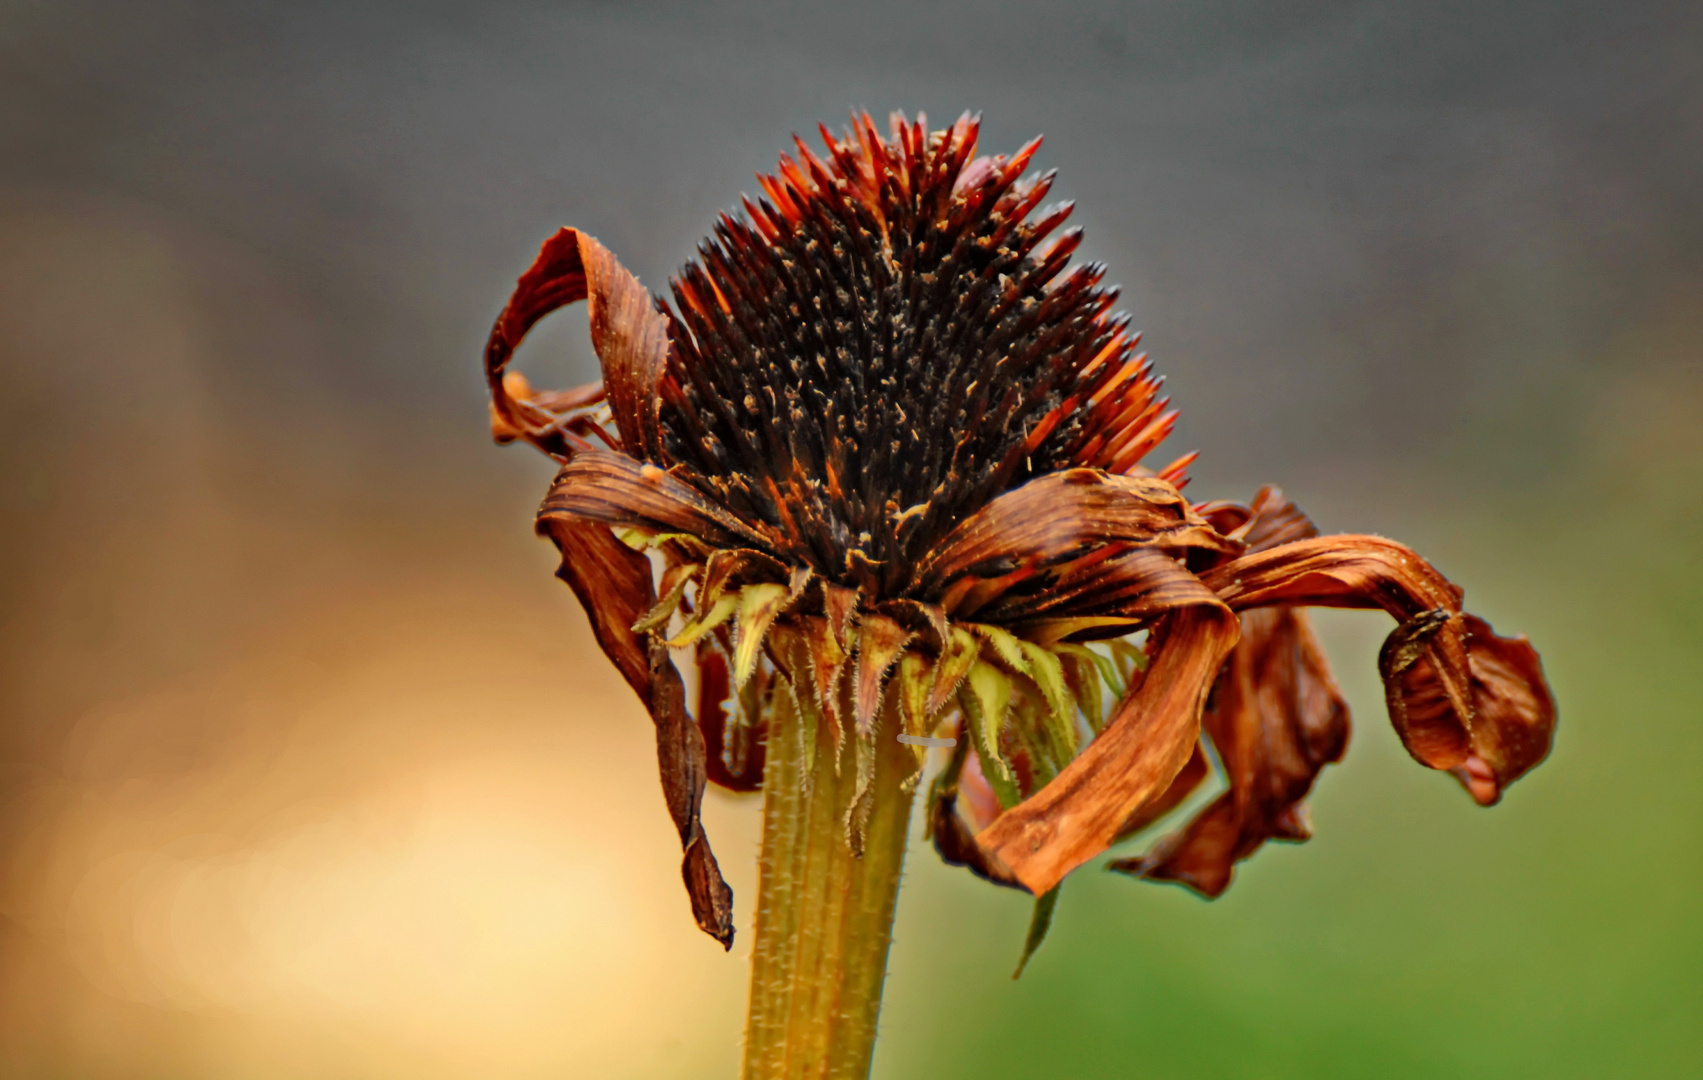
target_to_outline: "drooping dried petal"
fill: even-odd
[[[1481,806],[1495,805],[1506,787],[1543,760],[1551,747],[1556,721],[1555,703],[1546,682],[1538,654],[1523,635],[1515,638],[1499,637],[1485,621],[1469,614],[1463,616],[1469,653],[1474,709],[1470,756],[1451,771]]]
[[[1101,734],[1047,786],[1004,814],[975,839],[986,858],[1037,896],[1054,887],[1068,872],[1107,848],[1116,838],[1122,825],[1144,804],[1162,796],[1186,764],[1197,741],[1202,706],[1220,666],[1238,638],[1235,616],[1197,583],[1195,601],[1166,615],[1154,632],[1162,638],[1155,658],[1134,692],[1126,698]]]
[[[1229,883],[1234,863],[1251,855],[1267,839],[1305,839],[1303,799],[1323,765],[1340,758],[1348,736],[1349,713],[1303,613],[1288,607],[1247,612],[1241,616],[1242,636],[1216,683],[1203,723],[1223,764],[1229,789],[1180,830],[1139,858],[1113,861],[1109,868],[1161,880],[1178,880],[1206,896],[1217,896]],[[1218,530],[1247,544],[1250,554],[1318,535],[1311,520],[1276,487],[1265,486],[1247,506],[1219,502],[1195,507]],[[1125,826],[1145,825],[1163,816],[1158,802],[1138,820]]]
[[[1462,620],[1445,607],[1427,610],[1398,625],[1386,638],[1377,658],[1390,721],[1413,757],[1432,768],[1452,768],[1464,763],[1471,750],[1470,668],[1464,657],[1440,659],[1435,655],[1455,646],[1456,653],[1465,653],[1461,638]],[[1463,708],[1461,685],[1467,686]]]
[[[1183,803],[1211,773],[1210,762],[1201,744],[1198,740],[1188,761],[1163,794],[1139,807],[1119,828],[1117,838],[1121,840],[1134,835],[1163,818]],[[1119,861],[1114,861],[1109,867],[1119,869]]]
[[[595,350],[601,362],[607,396],[623,445],[636,455],[655,457],[661,452],[657,418],[659,404],[658,385],[663,376],[669,349],[667,324],[647,290],[597,241],[580,233],[580,249],[587,276],[590,332]]]
[[[599,403],[607,401],[602,381],[558,391],[536,390],[520,372],[508,371],[501,376],[504,412],[495,399],[491,404],[492,435],[497,444],[506,444],[524,438],[552,455],[563,456],[586,435],[596,436],[609,445],[619,445],[589,414]]]
[[[684,852],[682,872],[698,926],[730,950],[733,942],[732,893],[721,873],[701,823],[701,804],[707,776],[706,747],[702,733],[686,709],[683,683],[669,656],[667,646],[653,635],[649,641],[652,686],[648,705],[655,724],[659,767],[668,806],[680,836]]]
[[[1027,637],[1046,641],[1062,630],[1080,639],[1122,637],[1134,631],[1138,626],[1198,596],[1199,583],[1192,574],[1175,574],[1176,560],[1169,552],[1154,547],[1111,547],[1065,564],[1005,592],[999,599],[976,612],[978,618],[1008,623]]]
[[[1467,656],[1459,619],[1461,591],[1409,548],[1375,536],[1341,535],[1306,539],[1245,555],[1205,571],[1201,578],[1237,611],[1276,604],[1384,609],[1399,620],[1379,660],[1392,701],[1392,720],[1411,755],[1429,767],[1446,769],[1461,765],[1469,754],[1472,710]],[[1413,679],[1411,688],[1397,677],[1421,658],[1429,659],[1425,677]]]
[[[1301,612],[1286,607],[1248,611],[1241,616],[1242,636],[1218,682],[1203,721],[1221,761],[1230,787],[1179,832],[1167,837],[1141,858],[1113,861],[1110,868],[1157,880],[1177,881],[1211,898],[1229,886],[1234,864],[1250,856],[1268,839],[1301,840],[1308,836],[1301,804],[1324,765],[1341,759],[1350,729],[1348,708],[1330,676],[1321,651]]]
[[[631,628],[654,601],[650,560],[618,541],[605,526],[568,519],[556,519],[539,523],[539,532],[548,534],[563,557],[556,575],[572,588],[587,616],[599,645],[641,699],[648,702],[650,692],[649,647],[646,637]]]
[[[1259,551],[1294,541],[1319,536],[1319,531],[1310,518],[1275,485],[1265,485],[1260,488],[1249,505],[1220,501],[1196,504],[1194,510],[1224,536],[1244,544],[1249,552]]]
[[[1556,709],[1535,652],[1522,638],[1500,638],[1483,622],[1461,613],[1461,592],[1414,552],[1382,537],[1329,536],[1298,541],[1242,556],[1206,570],[1201,578],[1236,610],[1272,605],[1384,608],[1399,620],[1378,658],[1392,721],[1410,754],[1429,767],[1456,771],[1476,800],[1494,802],[1503,787],[1544,757],[1553,736]]]
[[[649,560],[620,543],[605,526],[558,518],[541,521],[538,527],[552,538],[563,556],[558,575],[570,585],[587,614],[600,645],[645,704],[655,725],[659,768],[665,798],[684,850],[682,871],[697,922],[703,930],[730,949],[733,937],[732,894],[722,877],[701,825],[700,809],[707,772],[705,739],[685,707],[684,686],[663,642],[655,634],[639,635],[630,628],[655,602]]]
[[[977,842],[973,830],[957,810],[967,765],[976,759],[970,752],[970,739],[961,734],[946,767],[935,779],[928,794],[925,836],[932,840],[940,857],[949,865],[964,866],[979,877],[996,884],[1017,889],[1023,888],[1004,866],[991,861]]]

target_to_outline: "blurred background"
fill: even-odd
[[[491,446],[477,357],[488,326],[545,235],[563,223],[586,228],[656,288],[794,133],[860,108],[983,112],[989,151],[1046,133],[1039,164],[1053,167],[1184,414],[1169,450],[1201,449],[1193,496],[1240,497],[1277,480],[1330,531],[1382,532],[1411,542],[1466,588],[1473,609],[1540,646],[1562,710],[1554,756],[1491,811],[1406,758],[1388,727],[1373,669],[1384,616],[1330,613],[1318,619],[1358,721],[1347,761],[1320,778],[1313,843],[1265,849],[1218,903],[1086,869],[1065,887],[1052,938],[1013,984],[1028,905],[914,849],[900,909],[877,1077],[1658,1077],[1694,1075],[1703,1041],[1703,275],[1703,8],[1676,4],[1220,4],[95,3],[0,0],[0,1076],[36,1078],[731,1077],[744,1007],[745,945],[728,956],[692,926],[642,710],[598,653],[530,518],[552,470],[536,453]],[[712,793],[707,822],[749,926],[757,805]],[[547,322],[520,361],[545,386],[593,378],[583,311]]]

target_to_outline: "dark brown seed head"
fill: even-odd
[[[773,554],[832,579],[892,597],[914,591],[910,571],[970,512],[1034,476],[1083,463],[1129,470],[1170,428],[1148,371],[1097,265],[1067,267],[1081,234],[1060,229],[1070,205],[1041,209],[1052,175],[1023,177],[1038,140],[1007,157],[973,159],[978,123],[967,116],[945,132],[895,116],[890,137],[883,139],[865,114],[840,138],[823,129],[826,161],[799,142],[742,217],[724,216],[672,283],[671,354],[661,387],[659,464],[745,520],[764,523],[783,548]]]

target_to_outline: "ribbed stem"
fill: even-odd
[[[870,1067],[912,799],[900,785],[916,764],[911,750],[896,741],[899,725],[892,709],[884,709],[878,721],[869,786],[870,807],[860,857],[848,847],[846,819],[858,791],[858,754],[848,731],[837,771],[831,731],[812,711],[801,714],[782,693],[770,721],[764,777],[764,823],[743,1080],[866,1080]]]

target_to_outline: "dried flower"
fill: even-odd
[[[1320,768],[1342,755],[1349,715],[1300,607],[1381,607],[1398,621],[1379,659],[1392,722],[1420,763],[1452,772],[1486,806],[1548,751],[1555,711],[1534,650],[1461,611],[1461,592],[1405,546],[1373,536],[1320,536],[1306,516],[1271,487],[1246,504],[1189,502],[1181,493],[1190,454],[1152,472],[1141,464],[1175,422],[1098,265],[1071,266],[1080,232],[1061,229],[1071,206],[1042,207],[1052,176],[1024,177],[1038,139],[1010,156],[975,157],[978,123],[967,116],[943,132],[895,115],[888,138],[861,115],[841,137],[822,129],[825,159],[801,142],[738,217],[726,215],[670,285],[672,303],[651,297],[602,245],[570,228],[550,238],[495,325],[485,357],[498,439],[524,439],[563,462],[538,515],[603,647],[654,716],[665,792],[685,850],[685,877],[699,925],[730,943],[730,898],[697,818],[705,781],[747,791],[761,784],[777,709],[793,710],[819,728],[833,762],[816,761],[806,732],[801,784],[829,769],[857,778],[841,824],[854,851],[871,815],[879,738],[947,736],[957,743],[927,797],[928,829],[944,857],[1047,900],[1065,874],[1177,806],[1211,773],[1208,741],[1228,783],[1223,795],[1145,855],[1113,868],[1218,894],[1238,862],[1267,840],[1307,838],[1303,800]],[[585,298],[604,382],[565,393],[536,392],[506,367],[522,335],[547,312]],[[699,669],[694,710],[672,657],[687,649]],[[917,748],[892,798],[908,798],[926,751]]]

